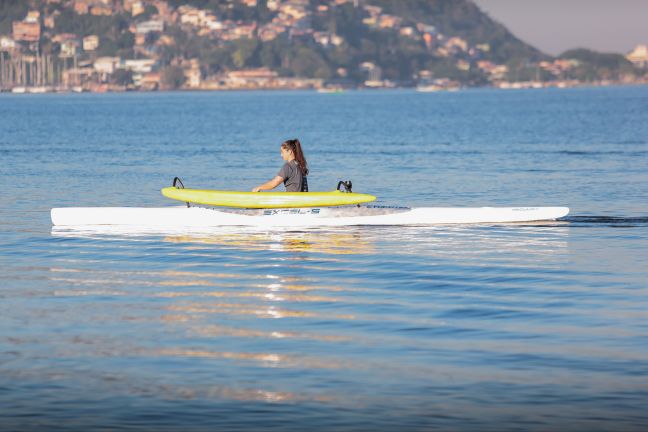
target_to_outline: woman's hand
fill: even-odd
[[[251,192],[259,192],[261,190],[260,187],[256,187],[252,189]]]

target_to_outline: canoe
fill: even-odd
[[[372,195],[348,192],[342,192],[338,190],[327,192],[250,192],[190,189],[167,187],[160,190],[164,196],[178,201],[211,206],[241,208],[251,208],[256,209],[321,207],[361,204],[373,201],[377,198]]]
[[[369,206],[273,209],[219,209],[199,207],[173,207],[157,208],[106,207],[53,208],[51,212],[52,223],[56,226],[126,225],[147,228],[203,228],[233,226],[273,227],[346,226],[424,225],[449,224],[508,223],[556,220],[569,214],[569,207],[511,207],[447,208],[438,207],[418,208]]]

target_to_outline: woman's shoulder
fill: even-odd
[[[287,161],[282,165],[282,169],[286,169],[291,171],[297,168],[299,166],[296,164],[292,163],[292,161]]]
[[[295,168],[290,162],[285,162],[281,167],[279,171],[279,175],[283,177],[286,177],[292,174]]]

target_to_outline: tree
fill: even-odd
[[[326,61],[313,49],[306,47],[300,47],[291,57],[290,68],[296,76],[303,77],[314,77],[326,79],[332,77],[332,72]]]
[[[13,30],[12,23],[23,19],[27,14],[29,7],[28,2],[14,1],[0,1],[0,34],[11,34]]]
[[[115,84],[122,85],[126,86],[127,85],[133,84],[133,75],[132,71],[123,69],[117,69],[112,75],[112,80]]]
[[[279,55],[275,52],[274,45],[266,43],[262,45],[259,56],[261,65],[273,69],[280,65],[280,59]]]
[[[134,34],[129,31],[127,31],[122,33],[119,37],[117,41],[117,45],[119,49],[128,49],[133,47],[134,45]]]
[[[254,55],[258,47],[258,43],[256,39],[239,39],[234,42],[235,48],[234,52],[232,54],[232,60],[235,67],[239,69],[247,65],[251,59]]]
[[[174,89],[180,88],[184,84],[186,80],[183,69],[178,66],[167,66],[162,72],[161,80],[162,84],[165,88]]]
[[[96,52],[97,56],[114,56],[118,49],[117,43],[113,40],[105,37],[100,37],[100,41],[99,46]]]
[[[143,22],[148,20],[153,16],[159,13],[158,9],[153,5],[150,4],[145,7],[143,12],[134,17],[135,21],[138,22]]]

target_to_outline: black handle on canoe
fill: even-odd
[[[174,179],[172,185],[172,186],[177,188],[179,189],[183,189],[185,188],[183,183],[179,177],[174,177]],[[186,202],[187,207],[190,207],[190,203],[188,202]],[[176,185],[179,183],[180,186]]]
[[[177,188],[180,189],[184,189],[184,185],[180,178],[175,176],[172,185],[172,186]],[[177,185],[179,182],[180,186],[178,187]]]
[[[344,186],[344,189],[346,189],[342,192],[346,192],[351,193],[352,191],[352,183],[349,179],[348,181],[339,181],[338,185],[337,186],[337,190],[343,191],[340,188],[340,186]]]

